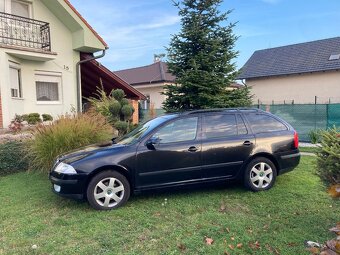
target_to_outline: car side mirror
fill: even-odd
[[[147,148],[151,149],[155,149],[155,145],[156,145],[160,143],[160,141],[159,137],[152,137],[148,140],[147,140],[146,144]]]

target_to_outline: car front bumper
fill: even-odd
[[[76,199],[84,199],[85,197],[86,185],[87,179],[87,175],[81,174],[70,175],[64,174],[60,174],[56,172],[52,171],[49,175],[49,178],[52,184],[52,190],[54,193],[59,195],[65,197]]]

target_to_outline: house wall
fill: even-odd
[[[21,50],[5,48],[0,47],[0,93],[2,97],[2,104],[3,126],[7,127],[15,114],[20,114],[36,112],[41,114],[46,113],[50,114],[55,117],[66,112],[70,112],[71,108],[76,106],[76,76],[75,65],[80,59],[80,54],[72,49],[72,34],[66,26],[57,18],[50,11],[40,0],[33,0],[33,18],[45,21],[50,23],[52,52],[58,53],[52,60],[42,59],[36,60],[29,57],[29,52],[25,51],[26,57],[20,57],[23,51]],[[61,75],[61,89],[59,92],[61,99],[59,103],[43,102],[37,102],[36,96],[35,73],[40,71],[53,72]],[[23,96],[21,99],[15,98],[11,98],[9,68],[9,61],[18,64],[21,70],[21,74],[22,92]],[[40,55],[48,55],[46,54],[40,53]]]
[[[2,109],[1,94],[0,92],[0,128],[3,128],[3,122]]]
[[[150,96],[150,103],[154,103],[155,110],[156,109],[161,109],[163,101],[166,99],[166,96],[161,94],[164,90],[163,88],[165,84],[163,83],[157,83],[159,84],[155,84],[139,85],[133,87],[136,88],[136,89],[146,96]]]
[[[266,78],[250,79],[246,80],[246,84],[251,87],[251,93],[254,94],[254,103],[258,103],[258,99],[262,103],[266,104],[276,103],[291,102],[293,99],[295,104],[307,104],[315,102],[315,96],[317,96],[317,103],[327,103],[329,102],[340,103],[340,71],[333,71],[331,72],[310,73],[308,74],[292,75]]]

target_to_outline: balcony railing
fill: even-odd
[[[33,49],[47,52],[51,52],[50,34],[50,30],[49,23],[6,13],[0,12],[0,45],[3,45],[19,47]]]

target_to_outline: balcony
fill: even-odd
[[[50,28],[49,23],[10,14],[6,13],[0,12],[0,46],[30,50],[49,53],[51,52],[50,33]]]

